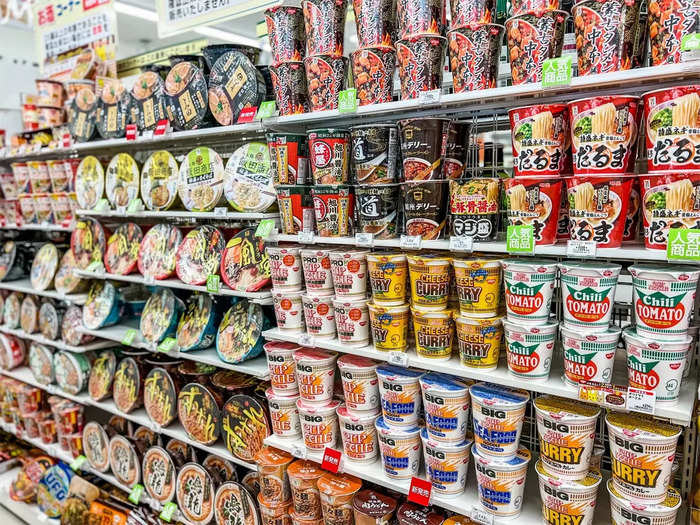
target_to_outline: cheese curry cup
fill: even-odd
[[[415,340],[416,351],[419,356],[430,359],[444,361],[449,360],[451,357],[455,335],[454,318],[454,310],[432,311],[425,312],[420,310],[414,309],[412,311],[413,329]]]
[[[461,315],[473,317],[492,317],[497,314],[499,305],[501,277],[501,260],[474,258],[472,259],[452,259],[455,276],[455,281]]]
[[[557,274],[557,263],[553,261],[530,259],[507,259],[502,261],[504,277],[507,316],[508,320],[532,324],[540,324],[548,321],[551,309],[551,302]]]
[[[477,448],[473,446],[472,453],[474,459],[480,504],[485,510],[496,517],[509,518],[514,518],[520,515],[522,508],[526,476],[528,467],[531,457],[530,451],[524,448],[517,449],[515,455],[508,459],[504,458],[498,459],[483,455]]]
[[[414,307],[424,310],[441,310],[447,307],[451,279],[450,274],[450,258],[433,255],[407,255],[411,290],[411,300]]]
[[[380,401],[376,371],[378,364],[372,360],[364,357],[350,354],[345,354],[338,359],[337,364],[341,377],[345,402],[348,411],[355,413],[378,412],[380,407]]]
[[[406,303],[406,285],[408,270],[406,255],[401,253],[396,254],[390,253],[373,253],[367,255],[367,262],[370,284],[374,303],[378,305],[400,305]]]
[[[469,407],[469,388],[467,384],[447,375],[435,373],[427,373],[420,378],[426,422],[426,430],[430,438],[437,441],[455,443],[464,441],[467,431]]]
[[[681,495],[676,489],[669,487],[666,493],[665,499],[660,503],[654,504],[649,503],[645,504],[633,502],[627,499],[619,492],[615,488],[614,482],[611,478],[607,483],[607,488],[610,496],[611,514],[612,523],[616,525],[640,524],[663,525],[675,525],[678,511],[681,507],[682,501]]]
[[[293,357],[296,364],[296,373],[301,399],[306,405],[324,405],[331,401],[333,395],[336,355],[314,349],[299,349],[294,352]]]
[[[461,363],[467,367],[485,370],[492,370],[497,368],[503,334],[502,317],[485,318],[481,319],[460,316],[456,320],[456,327],[457,341]]]
[[[596,471],[591,471],[585,474],[581,480],[566,480],[553,476],[544,469],[543,463],[540,459],[536,464],[536,471],[538,476],[544,524],[561,524],[592,525],[598,489],[602,479],[601,474]]]
[[[582,328],[589,332],[606,331],[609,327],[614,305],[616,288],[621,266],[617,264],[603,263],[591,263],[565,262],[558,265],[561,273],[561,285],[564,323],[567,327]]]
[[[546,380],[549,376],[553,351],[555,344],[558,324],[554,322],[546,323],[538,326],[503,320],[504,334],[506,346],[508,368],[511,374],[517,377],[536,380]]]
[[[428,435],[427,430],[423,427],[421,435],[427,479],[431,482],[433,491],[438,494],[449,496],[455,496],[463,493],[465,488],[472,440],[470,439],[454,443],[446,443],[434,440]]]
[[[393,306],[378,305],[371,302],[368,305],[373,340],[375,349],[382,351],[406,351],[408,344],[407,338],[410,317],[408,304]]]

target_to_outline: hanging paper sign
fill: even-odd
[[[220,0],[216,1],[208,0],[179,0],[175,2],[171,0],[157,0],[158,25],[158,33],[161,38],[173,35],[191,28],[240,17],[263,11],[267,8],[277,3],[277,0]]]

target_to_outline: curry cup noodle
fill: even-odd
[[[349,297],[364,297],[367,289],[367,257],[368,251],[337,251],[330,253],[331,271],[335,293],[338,298]]]
[[[487,259],[476,258],[472,259],[452,259],[455,276],[455,282],[461,315],[472,317],[492,317],[497,315],[499,306],[501,277],[501,261],[497,259]]]
[[[583,478],[576,480],[570,480],[562,479],[552,475],[545,470],[543,462],[539,460],[536,464],[536,471],[538,475],[543,517],[544,522],[550,524],[562,524],[592,525],[594,516],[598,489],[602,479],[601,474],[596,471],[586,472]]]
[[[363,298],[335,298],[333,302],[335,317],[335,321],[338,338],[341,344],[352,346],[366,346],[369,341],[369,329],[370,323],[368,305],[368,300]]]
[[[557,263],[553,261],[530,259],[507,259],[503,261],[507,319],[511,321],[517,321],[530,324],[541,324],[547,322],[550,314],[552,297],[557,273]]]
[[[395,479],[409,479],[418,474],[421,462],[421,443],[420,434],[421,428],[417,426],[397,427],[388,425],[382,415],[375,422],[383,468],[387,477]]]
[[[272,285],[275,290],[284,291],[301,291],[302,287],[303,275],[301,257],[301,249],[297,246],[291,246],[281,245],[279,246],[267,246],[266,249],[270,264],[270,270]]]
[[[480,504],[489,513],[500,518],[515,518],[520,515],[522,508],[524,491],[528,465],[531,458],[530,451],[524,448],[520,448],[515,451],[515,455],[509,458],[495,458],[484,455],[476,447],[472,447],[472,453],[474,460]]]
[[[382,253],[373,253],[367,255],[368,272],[373,300],[375,304],[382,305],[401,305],[405,303],[406,297],[406,285],[408,270],[406,254]]]
[[[334,291],[330,255],[334,251],[329,249],[302,249],[301,254],[303,274],[307,293],[322,295],[333,295]]]
[[[569,328],[560,325],[561,343],[563,349],[565,382],[571,386],[577,386],[582,381],[590,381],[606,383],[611,382],[616,350],[620,338],[621,328],[611,327],[606,332],[589,333],[579,328]]]
[[[304,317],[307,333],[317,338],[334,338],[336,335],[335,314],[333,304],[334,296],[321,296],[306,293],[302,295],[302,301],[304,312]]]
[[[320,405],[329,403],[333,396],[336,355],[314,349],[300,349],[293,352],[293,358],[296,364],[296,376],[301,400],[308,405]]]
[[[338,441],[339,432],[338,419],[336,410],[341,403],[337,400],[330,401],[327,405],[319,406],[314,406],[304,403],[303,399],[298,399],[297,405],[303,438],[306,448],[313,451],[322,451],[327,447],[334,448]]]
[[[537,380],[546,380],[549,376],[557,332],[558,323],[550,322],[535,326],[518,322],[503,320],[504,333],[506,346],[507,360],[509,372],[516,377]]]
[[[560,479],[575,480],[580,480],[584,478],[589,470],[590,458],[593,450],[597,418],[601,412],[599,408],[571,400],[545,395],[537,398],[533,403],[535,408],[540,447],[540,459],[546,472]]]
[[[263,347],[267,358],[271,387],[275,394],[283,396],[289,396],[297,394],[299,390],[296,378],[296,365],[293,356],[294,352],[302,348],[298,345],[287,342],[268,342]]]
[[[526,405],[530,397],[527,391],[510,388],[490,383],[477,383],[469,388],[472,402],[472,410],[475,448],[481,456],[508,460],[514,458],[517,454],[519,442]]]
[[[421,407],[421,393],[419,380],[423,372],[391,365],[381,365],[375,370],[379,383],[379,390],[383,419],[387,425],[394,427],[415,427],[418,423],[418,417]]]
[[[380,399],[378,385],[379,380],[376,373],[378,364],[368,358],[347,354],[340,357],[337,362],[342,384],[345,403],[348,412],[362,414],[374,412],[378,412],[380,407]]]
[[[421,386],[425,416],[426,430],[431,440],[452,443],[459,443],[464,441],[467,430],[470,399],[469,398],[469,388],[467,384],[447,375],[435,373],[426,373],[419,380]]]
[[[392,306],[377,305],[373,303],[368,303],[373,343],[376,350],[383,351],[406,351],[408,344],[408,332],[410,317],[409,308],[408,304]]]
[[[302,291],[281,291],[273,290],[272,294],[274,310],[278,329],[288,332],[303,332],[305,328],[303,313]]]
[[[378,446],[375,422],[380,415],[379,411],[375,412],[350,412],[345,405],[341,405],[336,410],[339,422],[340,433],[342,441],[345,458],[350,461],[357,463],[367,463],[374,462],[378,455]]]
[[[615,293],[619,274],[621,269],[621,265],[606,263],[591,263],[565,262],[558,265],[560,270],[564,326],[576,329],[580,328],[590,332],[605,332],[609,327],[615,300]]]
[[[421,432],[426,473],[435,493],[447,496],[455,496],[464,492],[468,472],[469,457],[472,440],[466,439],[460,442],[448,443],[435,440],[428,434],[427,429],[423,428]]]
[[[678,512],[682,504],[682,497],[676,489],[669,487],[664,500],[659,504],[634,502],[627,499],[617,490],[611,478],[606,485],[610,497],[611,517],[613,525],[635,525],[639,524],[662,525],[675,525]]]
[[[292,395],[286,396],[278,395],[271,387],[264,392],[268,401],[268,405],[272,427],[274,434],[283,438],[298,438],[301,434],[301,429],[297,407],[298,395]]]

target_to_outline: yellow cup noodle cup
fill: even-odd
[[[592,471],[585,473],[583,478],[576,480],[570,480],[562,479],[552,475],[545,469],[542,461],[538,460],[535,467],[538,475],[543,517],[544,523],[551,524],[592,525],[594,516],[598,489],[602,479],[601,474],[597,471]]]
[[[430,439],[442,442],[457,443],[464,441],[467,431],[470,402],[469,387],[466,383],[444,374],[434,373],[427,373],[420,378],[425,418],[425,427]]]
[[[380,401],[376,371],[378,364],[373,360],[360,356],[345,354],[338,359],[337,363],[341,378],[346,408],[352,412],[380,412]]]
[[[420,427],[416,426],[400,427],[391,426],[386,423],[382,415],[375,422],[384,471],[387,477],[394,479],[409,479],[417,475],[421,464],[421,450]]]
[[[454,496],[464,493],[468,472],[469,458],[472,440],[467,439],[460,442],[448,443],[435,440],[428,434],[427,429],[423,427],[421,435],[427,478],[431,483],[433,492],[446,496]]]
[[[408,330],[410,317],[408,304],[393,306],[381,306],[370,302],[368,305],[371,327],[371,331],[375,349],[382,351],[406,351],[408,344]]]
[[[452,264],[454,271],[454,281],[461,315],[473,317],[492,317],[497,315],[499,305],[501,278],[501,261],[497,259],[488,259],[475,258],[471,259],[453,259]]]
[[[547,322],[550,316],[552,296],[555,286],[557,271],[557,263],[553,261],[530,259],[507,259],[502,261],[507,314],[508,320],[532,324],[539,324]]]
[[[408,268],[406,254],[380,253],[367,254],[367,262],[368,272],[373,301],[376,305],[400,305],[406,303],[406,282],[408,274]]]
[[[613,326],[605,332],[589,333],[580,328],[568,328],[560,325],[561,343],[563,349],[565,380],[570,386],[577,386],[582,381],[590,381],[607,383],[611,381],[616,350],[622,329]]]
[[[416,351],[419,356],[435,360],[450,360],[455,339],[455,332],[454,311],[449,309],[440,311],[424,311],[413,308],[412,313],[413,329]]]
[[[313,451],[323,451],[327,447],[334,448],[338,440],[339,431],[338,420],[336,409],[341,403],[337,400],[330,401],[327,405],[313,406],[304,403],[303,399],[298,399],[297,405],[303,438],[306,448]]]
[[[436,255],[430,254],[426,255],[408,255],[407,258],[409,270],[412,307],[424,310],[442,310],[447,307],[450,288],[450,258],[443,257]]]
[[[375,412],[350,412],[345,405],[341,405],[336,410],[338,416],[340,432],[345,456],[346,459],[355,463],[367,463],[375,461],[379,452],[375,422],[380,415],[379,409]]]
[[[640,503],[631,501],[627,499],[617,490],[613,478],[607,481],[607,489],[610,496],[611,514],[612,524],[641,523],[647,523],[655,525],[675,525],[678,511],[681,507],[682,501],[681,495],[676,489],[669,487],[666,493],[665,499],[660,503]]]
[[[503,336],[502,317],[484,318],[472,318],[461,316],[456,319],[456,331],[459,353],[462,364],[468,367],[489,370],[497,368]]]
[[[495,458],[484,455],[477,447],[472,447],[478,488],[480,505],[488,512],[496,517],[507,518],[516,518],[521,514],[527,470],[531,457],[530,451],[524,448],[517,449],[514,456],[507,459],[503,458]]]
[[[535,380],[548,379],[556,338],[558,323],[554,322],[545,323],[541,325],[532,325],[509,321],[504,319],[503,324],[508,366],[510,373],[515,376]]]

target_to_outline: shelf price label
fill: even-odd
[[[227,216],[228,208],[226,207],[215,207],[214,210],[214,215],[217,217],[225,217]]]
[[[175,347],[177,343],[176,338],[168,337],[161,342],[157,347],[157,351],[168,353],[172,351]]]
[[[430,501],[432,486],[429,481],[416,477],[412,477],[411,480],[408,495],[408,501],[415,503],[422,506],[428,506]]]
[[[357,111],[358,104],[357,99],[357,94],[356,89],[350,88],[339,92],[338,97],[338,109],[339,113],[353,113]]]
[[[481,508],[477,506],[473,506],[471,510],[470,517],[472,520],[482,525],[493,525],[494,521],[494,515]]]
[[[105,270],[105,268],[102,262],[100,261],[93,261],[86,267],[86,271],[92,273],[100,275],[104,274]]]
[[[80,472],[83,467],[87,461],[87,457],[84,455],[80,455],[72,461],[70,465],[70,468],[76,472]]]
[[[126,140],[129,141],[135,141],[137,138],[138,133],[137,132],[137,126],[134,124],[128,124],[126,127]]]
[[[569,54],[561,57],[546,59],[542,67],[542,88],[550,87],[567,86],[571,84],[572,74],[573,55]]]
[[[596,256],[597,249],[597,245],[596,241],[567,240],[567,252],[566,250],[567,257],[581,257],[592,258]]]
[[[388,362],[394,365],[405,367],[409,367],[409,360],[407,352],[397,351],[389,351]]]
[[[269,237],[272,231],[275,226],[275,221],[272,219],[263,219],[259,224],[255,232],[255,236],[260,238],[265,239]]]
[[[137,334],[137,330],[133,329],[128,329],[125,334],[121,341],[121,344],[127,346],[131,346],[133,343]]]
[[[105,212],[110,211],[110,205],[109,201],[105,198],[101,198],[96,205],[94,209],[96,211],[101,212]]]
[[[342,457],[342,453],[340,451],[333,449],[327,446],[324,451],[321,467],[322,468],[332,473],[336,474],[339,470]]]
[[[291,454],[296,457],[302,459],[306,459],[306,450],[305,446],[296,444],[291,445]]]
[[[421,91],[418,98],[421,103],[436,103],[440,101],[442,92],[441,93],[441,89],[436,89],[432,90],[426,91]]]
[[[422,239],[420,235],[412,236],[405,235],[401,235],[400,241],[400,245],[401,249],[406,249],[417,250],[421,249]]]
[[[253,122],[257,113],[258,107],[256,106],[251,106],[253,107],[243,108],[240,113],[236,123],[241,124]]]
[[[627,387],[627,402],[626,406],[627,410],[653,415],[654,414],[656,398],[656,392],[649,390],[640,389],[632,387]]]
[[[61,144],[62,148],[70,148],[72,145],[72,138],[70,133],[67,132],[62,135]]]
[[[449,242],[449,247],[450,251],[461,252],[466,252],[471,253],[473,250],[473,236],[451,236]]]
[[[302,346],[309,347],[313,348],[315,346],[315,342],[314,337],[308,334],[302,334],[299,336],[298,343]]]
[[[129,501],[136,505],[138,505],[144,491],[144,487],[140,484],[136,484],[132,489],[128,497]]]
[[[581,381],[579,384],[578,399],[590,403],[598,404],[607,407],[619,409],[625,407],[627,399],[627,388],[624,386],[607,383],[594,382],[590,381]]]
[[[172,502],[169,502],[164,505],[162,510],[159,516],[159,518],[167,522],[171,522],[178,508],[176,504]]]
[[[532,225],[509,225],[507,229],[506,240],[507,252],[512,253],[534,253],[535,242],[534,239],[534,229]]]
[[[261,120],[265,118],[270,118],[275,116],[276,110],[276,105],[275,101],[265,101],[261,103],[257,113],[255,120]]]
[[[313,244],[314,242],[314,232],[306,231],[300,231],[297,236],[297,242],[301,244]]]
[[[142,211],[143,211],[144,207],[142,202],[140,198],[133,198],[129,203],[127,207],[127,211],[131,213],[136,213]]]
[[[169,133],[169,127],[170,129],[169,121],[166,119],[159,120],[153,133],[154,136],[164,136]]]
[[[696,261],[700,260],[700,229],[691,229],[671,228],[668,235],[667,252],[667,259],[670,261]]]
[[[683,36],[681,43],[681,54],[682,52],[681,61],[690,61],[700,59],[700,33],[692,33]]]
[[[372,233],[357,233],[355,236],[355,242],[356,246],[361,247],[372,247],[373,245],[374,238]]]
[[[218,294],[221,286],[220,281],[220,275],[210,274],[207,278],[206,285],[206,289],[208,293]]]

